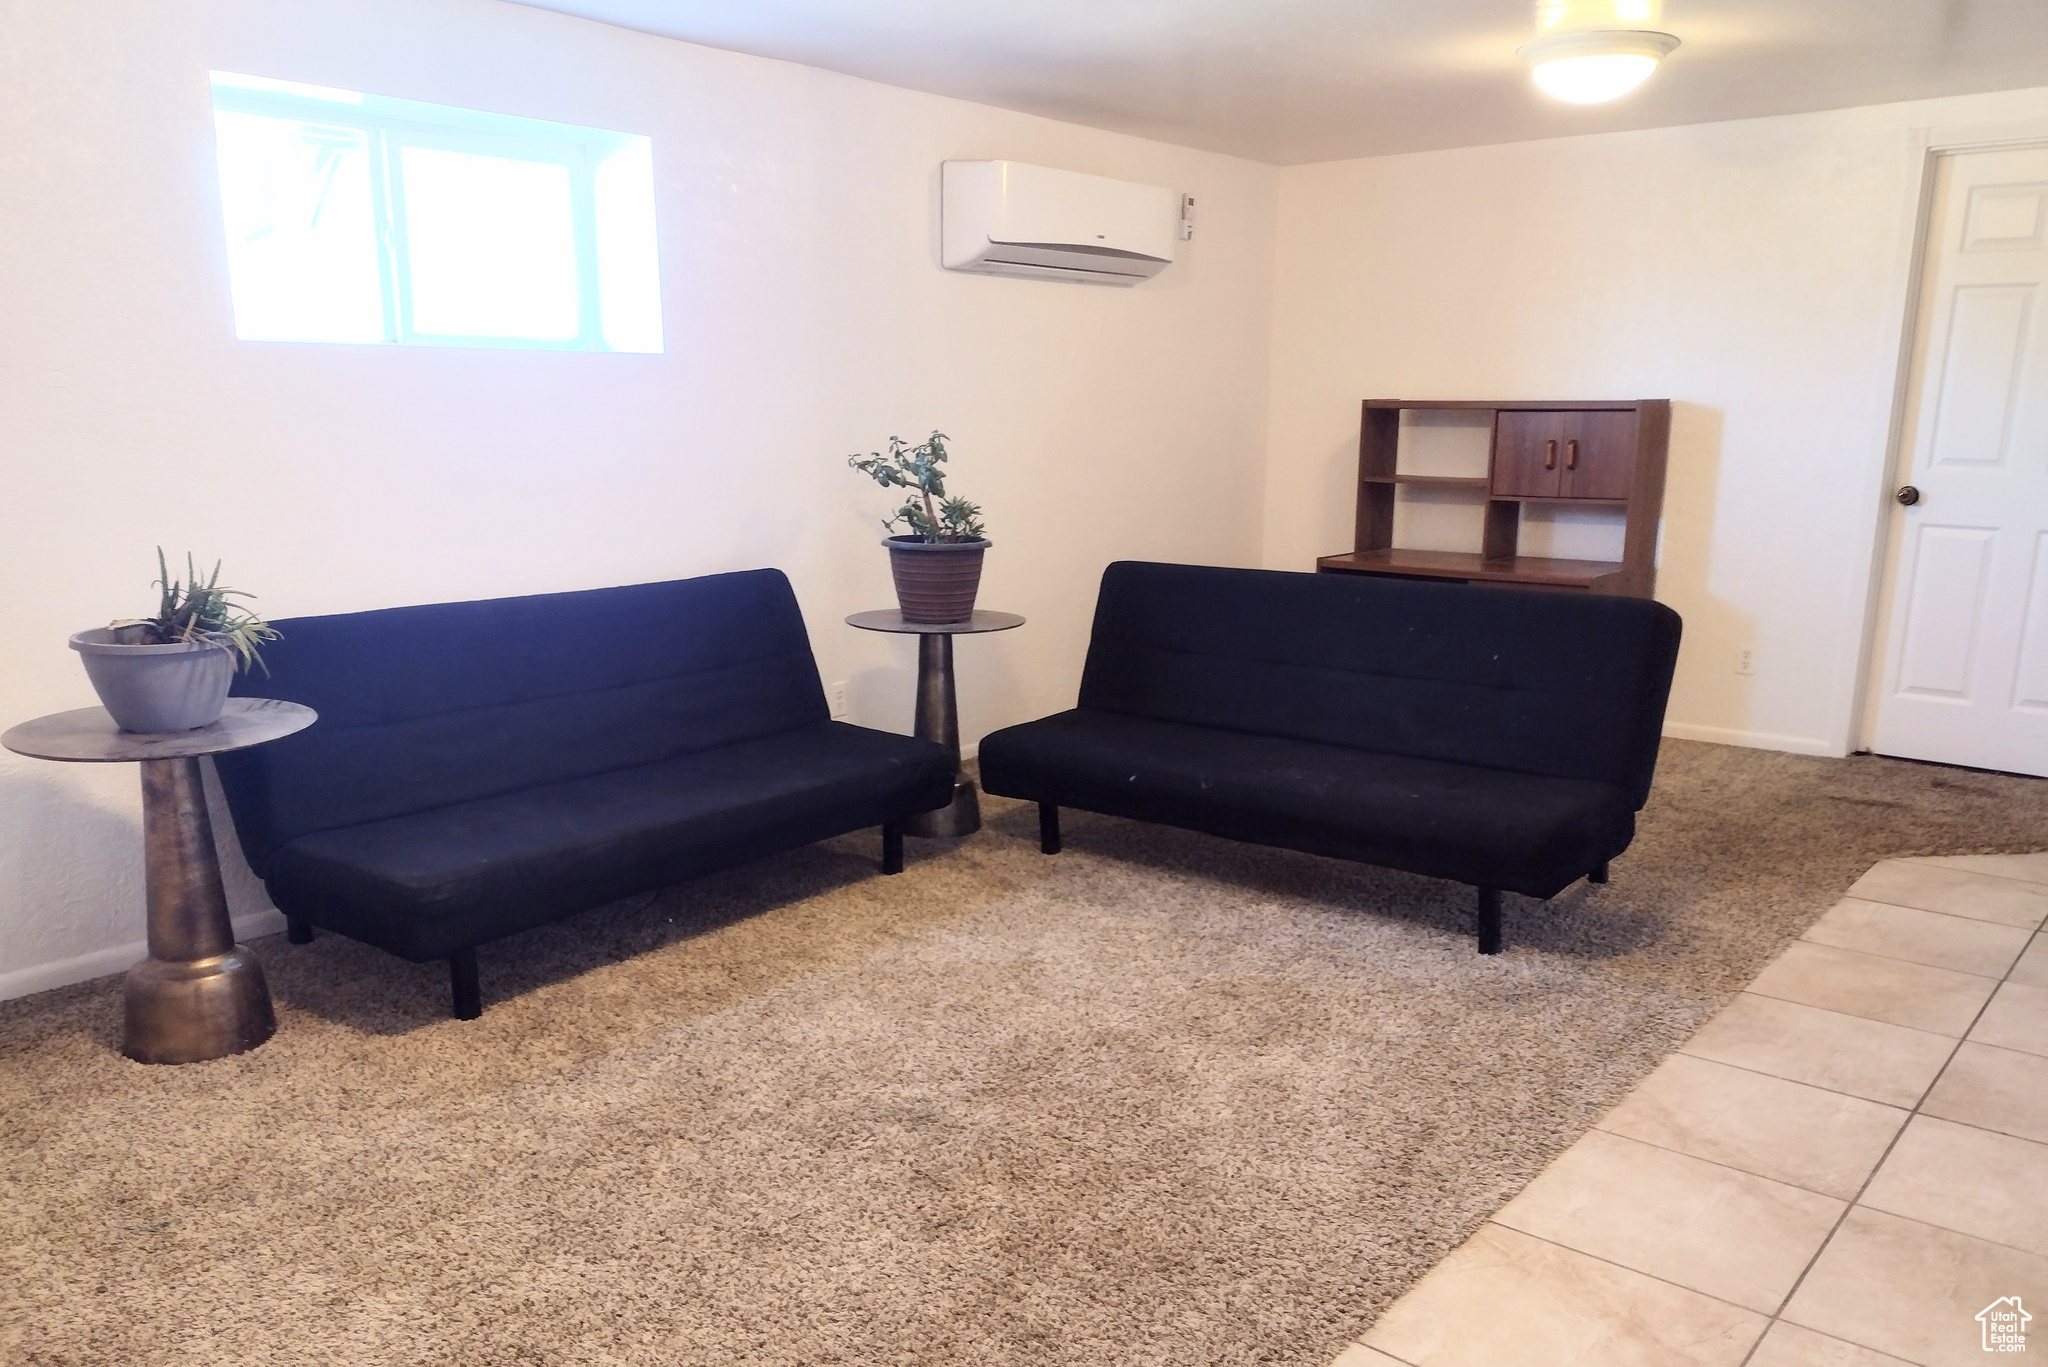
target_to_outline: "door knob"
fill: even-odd
[[[1913,506],[1921,502],[1921,492],[1917,487],[1910,485],[1905,485],[1896,490],[1894,498],[1902,506]]]

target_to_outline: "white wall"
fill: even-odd
[[[1884,465],[1916,186],[1916,131],[2048,120],[2048,89],[1805,115],[1304,166],[1282,171],[1264,563],[1294,570],[1350,545],[1359,399],[1368,398],[1671,398],[1676,402],[1658,595],[1683,613],[1687,634],[1669,715],[1672,734],[1836,755],[1854,741],[1859,666],[1875,537],[1888,481]],[[1733,673],[1740,646],[1757,648],[1755,677]],[[1443,531],[1441,518],[1412,520],[1418,537]]]
[[[963,729],[967,736],[1071,704],[1099,569],[1118,556],[1248,564],[1258,561],[1275,172],[1258,165],[626,32],[494,0],[95,0],[91,5],[0,0],[0,450],[6,502],[0,597],[0,725],[94,701],[65,636],[148,606],[154,545],[218,558],[273,617],[611,584],[775,564],[793,576],[827,680],[852,680],[856,721],[907,731],[914,644],[844,628],[845,613],[892,602],[878,520],[891,501],[842,465],[845,453],[941,427],[956,439],[955,486],[985,505],[993,538],[983,602],[1030,616],[1026,629],[960,646]],[[662,356],[245,344],[233,340],[215,186],[206,72],[214,67],[652,135],[669,350]],[[0,997],[123,967],[141,952],[139,806],[133,769],[48,765],[0,754]],[[951,157],[1008,157],[1192,190],[1204,204],[1199,240],[1158,280],[1130,291],[946,274],[934,260],[937,163]],[[261,911],[260,888],[235,882],[237,912]]]

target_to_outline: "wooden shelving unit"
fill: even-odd
[[[1656,537],[1662,506],[1671,409],[1667,400],[1570,402],[1365,400],[1362,409],[1354,550],[1319,558],[1320,572],[1387,575],[1646,597],[1654,594]],[[1482,478],[1405,473],[1398,468],[1401,411],[1461,410],[1490,412],[1489,473]],[[1421,550],[1393,546],[1396,489],[1403,486],[1482,492],[1486,499],[1481,545],[1471,551]],[[1520,524],[1525,506],[1593,507],[1618,510],[1625,515],[1621,561],[1591,561],[1519,554]]]

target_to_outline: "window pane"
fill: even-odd
[[[571,176],[565,165],[411,146],[400,151],[414,330],[436,336],[551,340],[573,339],[581,332]]]
[[[294,119],[224,111],[215,113],[230,277],[238,337],[248,340],[375,342],[386,336],[366,135],[363,130]]]
[[[605,342],[613,351],[659,353],[663,350],[651,146],[646,137],[631,137],[597,164],[594,174],[596,243],[598,262],[601,327]]]

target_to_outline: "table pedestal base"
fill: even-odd
[[[225,955],[199,960],[183,961],[148,958],[131,967],[124,980],[124,1037],[122,1051],[129,1059],[151,1064],[179,1064],[208,1060],[246,1051],[266,1042],[276,1030],[273,1008],[261,966],[249,951],[238,945]]]
[[[909,817],[903,826],[908,834],[926,837],[963,837],[981,829],[977,785],[959,772],[960,758],[952,638],[949,634],[929,633],[919,635],[919,666],[913,730],[914,735],[941,744],[951,752],[956,772],[953,799],[947,806]]]
[[[980,829],[982,824],[978,800],[978,788],[973,779],[957,778],[951,803],[936,810],[911,816],[904,823],[905,833],[923,837],[958,837],[968,835]]]
[[[125,980],[123,1054],[139,1062],[171,1064],[196,1062],[242,1052],[262,1044],[274,1034],[276,1017],[259,961],[234,942],[197,757],[143,760],[142,765],[149,957],[130,970]]]

